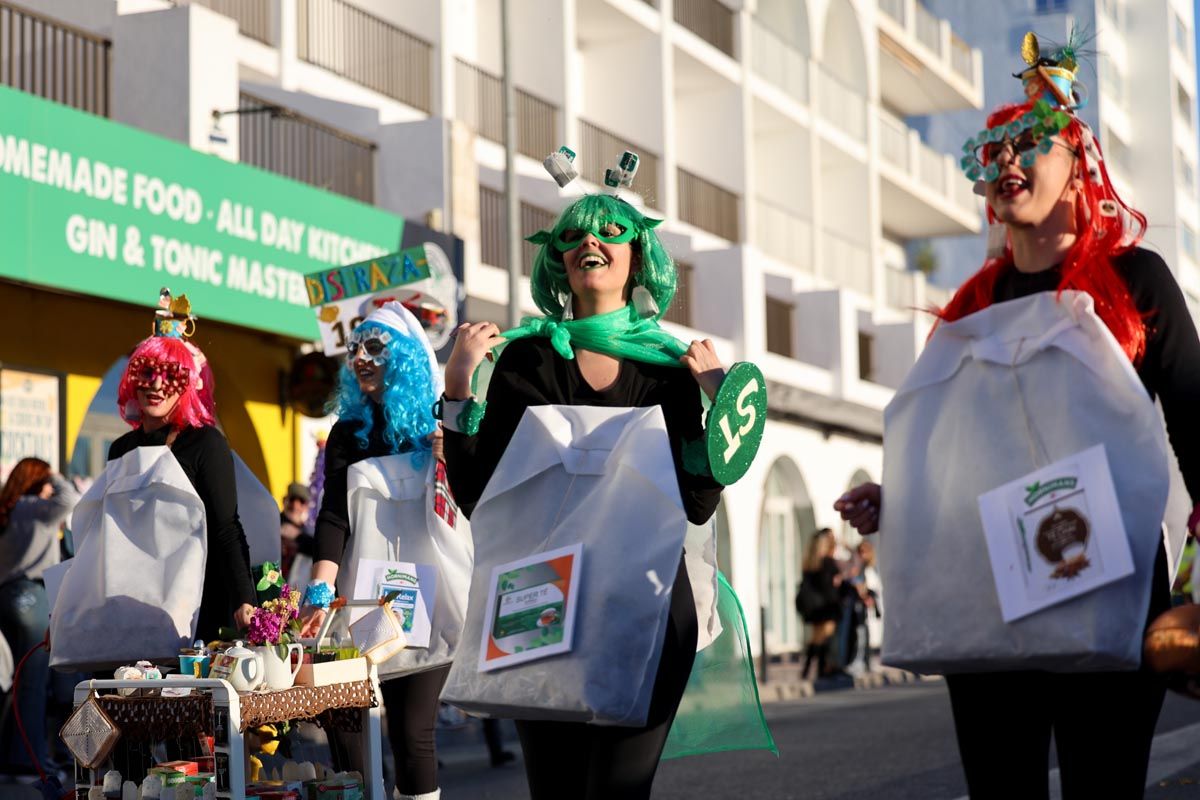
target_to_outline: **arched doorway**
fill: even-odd
[[[759,553],[759,588],[761,601],[766,612],[765,630],[768,653],[773,654],[799,650],[803,639],[803,627],[794,610],[794,597],[800,581],[800,565],[805,544],[816,526],[812,501],[799,470],[790,458],[784,457],[774,462],[767,476],[761,521]]]

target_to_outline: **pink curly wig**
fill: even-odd
[[[145,357],[164,362],[175,363],[188,370],[190,379],[171,414],[170,423],[177,431],[189,427],[215,426],[215,405],[212,394],[212,372],[199,348],[180,339],[153,335],[139,343],[130,355],[130,362],[139,357]],[[131,427],[137,427],[141,421],[141,413],[138,403],[135,383],[132,379],[128,363],[118,386],[118,412]]]

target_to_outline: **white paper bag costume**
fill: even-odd
[[[351,465],[348,472],[348,504],[351,533],[337,581],[338,595],[352,598],[360,559],[402,561],[435,566],[437,573],[429,648],[409,647],[377,667],[381,678],[395,677],[444,665],[453,659],[460,643],[473,562],[472,536],[460,516],[457,530],[434,512],[434,459],[427,456],[425,466],[414,469],[410,453],[389,456],[367,459]]]
[[[671,592],[688,529],[662,413],[660,407],[621,409],[575,406],[528,407],[472,515],[476,560],[463,639],[442,696],[444,700],[473,713],[519,719],[561,720],[632,726],[644,725],[667,624]],[[524,557],[582,542],[581,566],[571,652],[485,672],[479,671],[479,656],[492,568]]]
[[[51,616],[51,666],[84,669],[132,663],[140,659],[172,659],[193,642],[203,588],[207,550],[205,509],[187,476],[168,447],[139,447],[112,461],[79,502],[72,515],[71,527],[76,543],[76,555],[62,582]]]
[[[279,507],[270,491],[262,484],[238,454],[233,453],[234,471],[236,484],[238,516],[243,528],[249,548],[250,564],[252,568],[268,562],[278,565],[281,557],[280,514]]]
[[[881,574],[887,599],[882,653],[884,663],[920,672],[948,673],[1020,669],[1071,671],[1133,669],[1139,665],[1154,563],[1168,491],[1167,448],[1159,416],[1131,364],[1096,313],[1090,295],[1065,291],[1060,299],[1048,292],[997,304],[938,329],[885,411],[883,494],[880,545]],[[1008,624],[1003,623],[977,503],[978,495],[1101,442],[1105,446],[1135,566],[1134,575]]]

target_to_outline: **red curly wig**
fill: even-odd
[[[1146,347],[1146,324],[1136,306],[1126,283],[1113,264],[1113,258],[1136,246],[1146,230],[1146,217],[1123,202],[1113,188],[1103,162],[1099,144],[1073,115],[1069,126],[1059,134],[1080,155],[1078,173],[1084,187],[1075,206],[1076,240],[1064,258],[1058,292],[1076,290],[1088,293],[1094,300],[1096,311],[1134,364],[1139,363]],[[992,305],[996,282],[1000,275],[1014,266],[1011,244],[1006,244],[1003,256],[986,260],[981,269],[963,284],[944,308],[935,312],[940,321],[951,322]],[[1033,109],[1031,101],[999,107],[987,119],[988,128],[1009,123]],[[1085,138],[1092,140],[1099,159],[1093,159],[1099,182],[1092,179],[1084,166]],[[1117,204],[1118,214],[1101,214],[1101,203]],[[988,208],[988,221],[995,222],[994,213]]]
[[[186,389],[182,392],[169,420],[170,425],[178,431],[188,427],[215,426],[215,405],[212,399],[212,374],[198,348],[180,339],[162,336],[152,336],[139,343],[130,356],[130,362],[139,357],[147,357],[155,360],[177,364],[186,369],[190,377]],[[141,414],[137,399],[136,386],[127,363],[118,388],[118,411],[131,427],[137,427],[141,421]]]

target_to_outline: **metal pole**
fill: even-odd
[[[767,608],[760,606],[760,673],[759,684],[766,685],[768,681],[768,663],[767,640]]]
[[[512,49],[510,41],[510,0],[501,0],[501,34],[505,164],[505,178],[504,183],[506,203],[505,221],[507,234],[508,278],[508,327],[516,327],[520,320],[520,280],[522,273],[522,239],[520,233],[520,207],[515,164],[516,135],[517,131],[515,92],[512,80]]]

